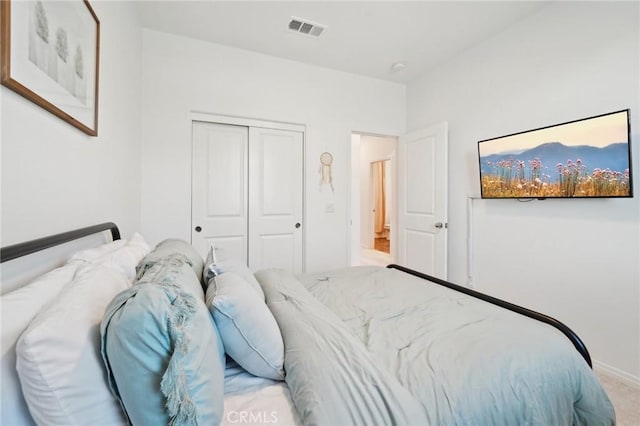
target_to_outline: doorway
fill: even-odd
[[[350,262],[351,266],[364,265],[372,265],[385,266],[396,261],[396,243],[397,215],[398,211],[396,197],[397,177],[396,155],[398,144],[398,138],[393,136],[383,136],[360,133],[352,133],[351,144],[351,210]]]
[[[369,199],[372,204],[370,209],[374,218],[369,222],[373,224],[373,241],[372,248],[377,251],[390,254],[391,223],[392,209],[392,185],[391,158],[384,160],[380,160],[370,163],[370,185],[371,194]]]

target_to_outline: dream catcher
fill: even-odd
[[[328,184],[333,192],[334,190],[332,178],[332,172],[331,167],[333,160],[332,154],[328,152],[323,152],[320,157],[321,166],[319,170],[320,178],[320,187],[325,184]]]

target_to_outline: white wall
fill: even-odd
[[[5,87],[0,87],[2,156],[1,170],[2,182],[2,246],[105,221],[115,221],[125,237],[140,228],[139,207],[140,185],[140,146],[141,124],[140,104],[141,82],[141,30],[135,6],[130,3],[93,1],[92,6],[101,23],[99,115],[98,137],[90,137]]]
[[[237,49],[144,29],[143,34],[143,146],[142,177],[142,212],[143,234],[154,242],[171,236],[190,240],[191,204],[190,196],[191,150],[189,113],[195,111],[296,123],[306,125],[306,158],[305,162],[306,192],[306,263],[308,272],[346,266],[348,237],[348,164],[351,132],[355,130],[383,134],[400,134],[405,130],[405,86],[317,67]],[[325,151],[332,152],[334,159],[333,168],[334,194],[329,191],[319,192],[319,155]],[[334,204],[334,213],[326,213],[326,204]]]
[[[638,3],[586,2],[556,2],[408,85],[408,131],[445,120],[449,122],[449,268],[451,281],[466,283],[466,196],[479,194],[477,141],[488,138],[631,107],[635,199],[550,200],[522,203],[512,200],[473,200],[473,281],[476,288],[554,316],[571,327],[582,337],[594,358],[630,380],[640,382],[640,188],[640,119],[640,39]]]

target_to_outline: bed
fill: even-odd
[[[386,268],[360,267],[296,276],[275,268],[254,273],[233,260],[218,260],[214,250],[203,260],[184,241],[168,240],[151,249],[139,234],[122,241],[116,224],[106,223],[2,248],[2,387],[1,424],[6,425],[51,424],[297,424],[341,425],[358,424],[500,425],[615,425],[614,408],[591,369],[591,360],[585,345],[568,327],[553,318],[394,264]]]

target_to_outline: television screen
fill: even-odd
[[[629,109],[615,112],[477,142],[480,165],[481,198],[565,198],[632,197]]]

